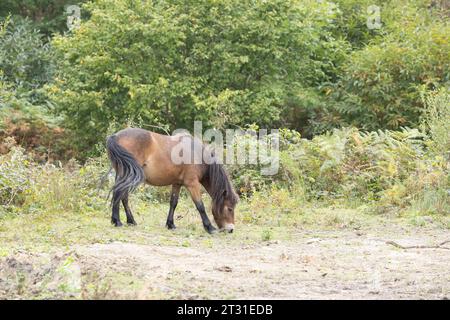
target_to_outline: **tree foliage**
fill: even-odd
[[[448,21],[437,19],[430,15],[428,9],[409,7],[400,8],[386,5],[385,12],[389,13],[386,18],[389,23],[384,37],[377,39],[359,50],[352,52],[342,67],[339,80],[335,85],[334,103],[341,117],[338,121],[346,120],[348,124],[352,124],[367,130],[375,130],[379,128],[397,129],[402,126],[417,126],[423,113],[424,105],[421,97],[424,93],[450,85],[450,26]]]
[[[46,44],[41,33],[37,31],[29,20],[20,18],[10,20],[5,24],[3,32],[0,35],[0,69],[2,70],[4,80],[14,84],[15,87],[26,91],[35,89],[41,87],[52,79],[52,65],[51,52],[48,44]]]
[[[304,88],[314,87],[335,77],[336,67],[345,57],[348,44],[334,38],[332,33],[335,14],[328,3],[313,1],[238,1],[234,0],[214,1],[166,1],[156,2],[100,0],[85,6],[92,17],[70,36],[54,38],[53,43],[60,57],[59,73],[54,86],[50,88],[54,102],[65,115],[71,128],[92,136],[99,132],[105,132],[110,122],[141,119],[146,123],[155,124],[160,123],[169,124],[171,128],[179,127],[190,128],[195,120],[203,120],[207,125],[219,127],[257,122],[264,126],[289,124],[289,120],[282,117],[288,106],[298,106]]]

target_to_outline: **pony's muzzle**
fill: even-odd
[[[228,232],[228,233],[232,233],[234,230],[234,224],[226,224],[224,228],[224,230]]]

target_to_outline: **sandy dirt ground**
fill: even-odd
[[[450,299],[450,243],[434,248],[438,244],[450,239],[448,230],[388,230],[384,229],[370,232],[350,231],[332,231],[300,232],[294,235],[290,241],[271,241],[250,245],[203,248],[139,244],[119,242],[72,247],[65,251],[37,254],[19,252],[13,257],[8,257],[0,259],[0,297],[10,299],[28,297],[40,298],[139,299],[347,299]],[[425,248],[401,248],[385,241],[393,241],[402,246],[425,246]]]

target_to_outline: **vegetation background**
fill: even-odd
[[[448,2],[431,0],[337,0],[333,1],[295,0],[240,1],[232,0],[203,1],[73,0],[1,0],[0,9],[0,230],[2,234],[0,256],[8,257],[19,248],[49,244],[96,243],[102,240],[92,236],[107,227],[108,208],[105,201],[109,186],[98,186],[98,178],[109,169],[103,143],[109,133],[132,124],[155,130],[154,125],[169,131],[178,128],[191,129],[195,120],[202,120],[205,128],[281,128],[280,171],[276,176],[262,176],[258,166],[227,166],[241,199],[239,221],[255,241],[268,241],[292,227],[349,225],[377,217],[403,218],[419,226],[431,221],[446,231],[450,226],[450,31]],[[141,188],[134,197],[135,209],[144,212],[156,207],[151,227],[161,228],[168,200],[167,189]],[[69,31],[67,19],[75,13],[67,10],[69,5],[80,5],[81,23]],[[368,22],[376,22],[374,13],[367,10],[374,5],[380,8],[381,27],[369,29]],[[73,224],[84,227],[83,238],[66,228]],[[190,232],[202,233],[189,219]],[[335,208],[352,211],[351,215],[335,213]],[[180,245],[186,245],[188,235],[180,234]],[[122,240],[123,234],[113,233],[110,237]],[[321,214],[315,214],[317,208],[325,208]]]

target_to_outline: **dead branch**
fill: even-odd
[[[429,245],[431,246],[425,245],[421,245],[405,246],[401,245],[396,242],[390,240],[385,242],[387,244],[389,244],[401,249],[437,249],[443,249],[450,250],[450,248],[442,246],[448,243],[450,243],[450,240],[447,240],[440,243],[436,245]]]

